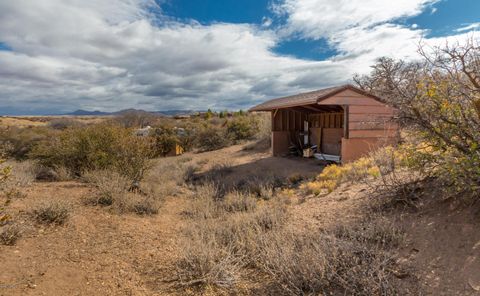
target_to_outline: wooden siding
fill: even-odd
[[[365,96],[357,92],[350,90],[345,90],[333,96],[323,100],[318,103],[320,105],[352,105],[373,106],[384,106],[384,104],[370,97]]]
[[[318,103],[321,105],[334,104],[348,106],[348,138],[371,138],[369,139],[375,138],[396,137],[398,132],[398,124],[393,121],[393,118],[396,110],[375,99],[350,90],[345,90]]]
[[[303,122],[307,120],[309,121],[310,127],[337,128],[343,128],[343,113],[313,113],[307,114],[307,113],[289,109],[283,109],[272,112],[272,131],[299,131],[303,130]]]
[[[316,128],[320,127],[325,128],[343,128],[343,113],[314,113],[309,115],[310,128],[311,127]]]
[[[277,111],[272,111],[272,131],[297,131],[303,129],[303,121],[307,119],[307,115],[304,113],[299,111],[288,109],[281,109]]]

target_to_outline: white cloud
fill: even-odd
[[[478,23],[472,23],[459,28],[454,31],[458,32],[464,32],[479,29],[480,27],[480,22],[476,22]]]
[[[49,0],[35,1],[0,1],[0,41],[9,45],[14,51],[0,51],[0,110],[25,110],[25,106],[44,112],[81,108],[111,110],[134,107],[155,110],[176,109],[245,108],[263,99],[344,83],[356,72],[366,72],[377,57],[385,55],[410,59],[414,54],[419,40],[427,31],[392,24],[391,20],[417,14],[434,0],[409,0],[386,4],[379,0],[360,1],[288,0],[277,5],[277,11],[282,10],[287,20],[286,26],[279,29],[272,26],[271,20],[264,19],[264,26],[219,23],[207,25],[153,19],[149,11],[156,3],[152,0]],[[322,61],[309,61],[275,54],[272,49],[286,36],[299,33],[306,38],[325,38],[339,53],[336,57]]]
[[[116,12],[117,1],[101,1],[99,10],[94,9],[96,1],[76,1],[44,0],[46,1],[0,3],[0,39],[13,48],[13,52],[0,51],[0,108],[30,105],[57,108],[84,108],[117,109],[135,106],[156,109],[181,108],[195,109],[249,106],[256,100],[335,83],[333,79],[322,79],[322,83],[313,83],[312,77],[323,77],[327,72],[343,67],[329,62],[312,62],[273,54],[271,50],[278,42],[278,38],[273,31],[260,29],[252,25],[240,24],[216,24],[208,26],[168,22],[159,27],[155,26],[142,9],[148,2],[138,1],[137,5],[128,5]],[[114,15],[110,15],[109,3]]]
[[[287,24],[285,29],[287,33],[300,33],[306,38],[310,38],[315,39],[329,37],[339,31],[355,27],[360,27],[364,28],[405,17],[410,17],[419,14],[424,10],[426,6],[439,1],[437,0],[408,0],[396,1],[374,0],[285,0],[276,6],[281,7],[280,11],[287,15]]]

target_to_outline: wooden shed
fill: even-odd
[[[398,125],[395,121],[396,110],[386,104],[379,98],[351,85],[343,85],[281,98],[273,99],[253,107],[248,111],[255,112],[264,111],[271,112],[272,120],[272,152],[274,156],[287,155],[295,147],[300,148],[312,147],[315,151],[315,157],[320,158],[328,157],[346,162],[352,161],[379,147],[396,143],[399,135]]]

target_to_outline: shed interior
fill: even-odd
[[[341,156],[341,148],[342,138],[347,136],[348,131],[345,127],[345,123],[347,119],[346,106],[334,105],[309,105],[278,109],[272,112],[272,146],[274,155],[284,155],[290,153],[300,153],[305,148],[314,146],[316,152],[337,156]]]

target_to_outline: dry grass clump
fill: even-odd
[[[21,237],[21,231],[20,227],[16,224],[8,224],[1,227],[0,228],[0,244],[6,245],[9,246],[15,245],[16,241]]]
[[[3,192],[7,199],[12,199],[25,197],[24,189],[30,187],[35,179],[35,165],[32,161],[28,161],[18,162],[14,161],[5,163],[0,166],[0,170],[4,167],[10,167],[9,177],[3,181],[0,185],[0,191],[4,191]]]
[[[35,219],[38,223],[62,225],[66,222],[70,214],[71,208],[69,205],[64,202],[54,201],[46,201],[36,206],[36,208],[32,210],[31,214]]]
[[[91,171],[84,174],[84,180],[94,185],[96,189],[96,194],[88,199],[87,200],[88,204],[107,206],[113,211],[121,214],[122,213],[133,212],[140,215],[150,215],[157,214],[161,205],[162,198],[155,197],[154,192],[143,193],[133,190],[129,190],[133,188],[130,179],[114,171],[108,170],[102,170],[100,171]]]
[[[74,177],[70,171],[65,167],[64,166],[46,167],[42,165],[37,165],[36,170],[36,180],[41,181],[51,182],[55,182],[68,181],[74,179]]]
[[[181,244],[181,253],[176,268],[177,281],[182,286],[203,285],[201,286],[233,287],[240,279],[245,272],[244,267],[253,266],[258,255],[257,251],[261,238],[266,232],[271,231],[285,222],[286,217],[273,211],[263,211],[258,214],[254,212],[239,212],[215,219],[197,220],[192,221]],[[283,221],[279,221],[278,217],[282,217]]]
[[[206,219],[217,218],[222,213],[222,209],[219,201],[217,197],[218,195],[218,187],[211,183],[196,188],[195,192],[193,192],[192,197],[185,212],[189,217],[200,219]]]
[[[262,288],[266,292],[278,295],[391,295],[398,293],[393,270],[397,270],[394,248],[398,246],[403,238],[402,232],[385,219],[374,217],[354,225],[347,225],[331,230],[321,230],[305,234],[299,233],[285,226],[288,220],[287,199],[281,199],[279,195],[268,201],[260,200],[253,195],[237,191],[228,193],[222,198],[218,198],[216,192],[217,188],[211,184],[198,187],[189,207],[190,219],[180,246],[181,253],[176,266],[176,279],[179,286],[214,287],[225,290],[226,293],[237,290],[237,284],[253,274],[263,278],[265,282]]]
[[[256,210],[258,200],[253,195],[234,190],[230,192],[224,193],[221,188],[212,183],[208,183],[208,184],[197,187],[193,193],[186,210],[185,209],[185,214],[190,217],[202,219],[210,219],[217,218],[228,213],[243,212],[252,212]]]
[[[234,189],[245,193],[254,195],[259,198],[266,200],[271,199],[277,195],[278,188],[279,189],[287,186],[288,184],[287,180],[278,176],[270,174],[264,174],[262,175],[253,175],[241,180],[237,181],[233,186]]]
[[[11,223],[13,224],[7,224],[3,226],[0,227],[0,242],[1,244],[10,246],[15,245],[16,241],[21,237],[21,229],[19,225]]]
[[[133,202],[133,206],[132,207],[134,212],[139,215],[153,215],[158,214],[161,204],[159,201],[149,196],[145,196],[147,197],[140,198]]]
[[[249,194],[245,194],[235,191],[226,194],[226,195],[220,203],[220,205],[225,211],[230,212],[250,212],[255,210],[257,206],[257,199]]]
[[[266,233],[282,227],[287,218],[287,212],[285,208],[285,204],[280,201],[266,205],[259,205],[257,199],[251,195],[236,191],[228,193],[222,198],[217,198],[217,189],[212,183],[197,188],[196,194],[193,196],[188,211],[190,220],[181,244],[181,251],[180,258],[177,263],[176,278],[179,285],[184,286],[214,286],[224,288],[233,287],[241,278],[247,266],[253,266],[257,254],[260,238]]]
[[[398,237],[397,229],[384,227],[381,223],[370,221],[362,227],[367,227],[367,231],[360,232],[356,231],[361,228],[346,228],[341,231],[311,233],[303,235],[289,231],[273,232],[263,240],[259,253],[260,257],[257,263],[259,267],[270,275],[272,280],[270,288],[278,295],[394,295],[399,293],[393,284],[394,276],[391,271],[395,266],[395,257],[390,248]],[[391,240],[383,240],[387,238]]]
[[[87,182],[92,184],[96,187],[97,191],[95,198],[91,200],[92,203],[107,206],[109,206],[113,204],[115,200],[119,200],[122,196],[126,194],[131,186],[131,181],[126,177],[114,171],[108,170],[101,170],[99,171],[92,171],[85,173],[83,177]]]

